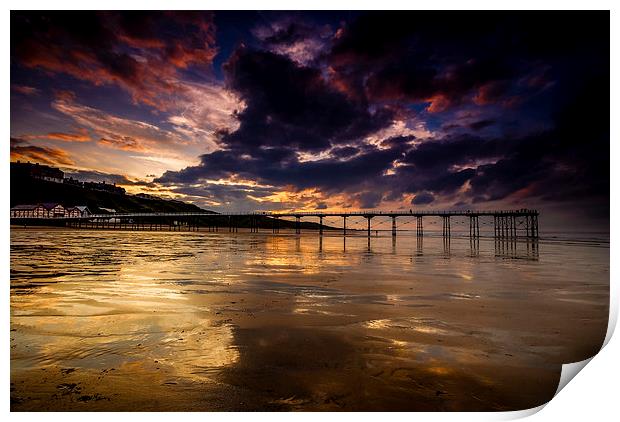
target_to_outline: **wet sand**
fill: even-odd
[[[333,411],[376,410],[512,410],[530,408],[548,401],[556,391],[562,363],[583,360],[599,351],[607,326],[609,283],[609,249],[606,243],[554,242],[499,244],[488,238],[472,245],[468,239],[453,238],[448,246],[440,238],[426,237],[422,243],[410,236],[368,238],[314,233],[171,233],[11,229],[11,410],[166,410],[177,411],[284,410]]]

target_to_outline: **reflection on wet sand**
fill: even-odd
[[[470,245],[470,254],[471,258],[479,256],[480,250],[480,238],[478,237],[472,237],[469,239]]]
[[[538,240],[527,239],[523,239],[519,241],[515,239],[495,239],[495,253],[497,257],[502,257],[515,259],[538,260]]]
[[[535,245],[535,259],[521,259],[534,251],[534,244],[498,245],[491,240],[452,239],[447,245],[441,237],[348,236],[307,234],[102,232],[16,229],[11,234],[11,410],[503,410],[533,407],[549,399],[556,389],[561,363],[583,359],[598,351],[606,330],[608,293],[608,248],[557,244]],[[585,259],[593,265],[577,265]]]
[[[444,256],[448,258],[450,257],[451,237],[445,237],[445,236],[442,238],[443,242],[443,250]]]

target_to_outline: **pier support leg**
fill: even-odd
[[[369,238],[371,235],[371,221],[372,217],[371,216],[367,216],[367,233]]]
[[[470,216],[470,238],[476,237],[480,237],[479,230],[479,220],[478,216]]]
[[[417,224],[416,230],[416,234],[418,237],[422,237],[423,235],[423,217],[421,216],[416,216]]]
[[[396,235],[396,217],[394,216],[392,216],[392,236],[395,237]]]
[[[450,216],[443,216],[443,236],[446,237],[450,237],[450,229],[451,231],[450,222]]]
[[[300,216],[296,216],[296,222],[295,226],[296,230],[296,234],[300,234],[301,227]]]
[[[347,229],[346,222],[347,217],[345,216],[343,216],[343,235],[346,236]]]
[[[323,218],[321,215],[319,218],[319,234],[322,235],[323,233]]]
[[[500,238],[502,237],[502,217],[500,216],[496,216],[498,226],[497,228],[498,234],[497,232],[497,237]]]
[[[529,215],[526,215],[525,218],[525,225],[526,237],[529,238],[530,236],[530,219]]]

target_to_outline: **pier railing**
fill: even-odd
[[[451,234],[451,217],[469,217],[469,233],[471,237],[480,237],[480,217],[493,217],[494,234],[495,238],[515,238],[519,236],[538,239],[538,210],[520,209],[516,210],[407,210],[388,211],[378,210],[343,211],[314,211],[258,212],[224,212],[220,213],[208,212],[142,212],[102,213],[78,216],[48,217],[12,217],[11,221],[17,223],[29,220],[46,220],[65,221],[67,225],[73,227],[110,228],[137,227],[137,229],[159,229],[166,225],[171,229],[183,226],[193,229],[203,225],[205,220],[210,221],[217,220],[217,225],[208,227],[219,227],[226,224],[231,232],[238,231],[242,219],[255,233],[259,228],[261,219],[269,219],[273,225],[272,230],[275,232],[279,231],[280,219],[295,218],[295,233],[301,233],[301,219],[305,217],[315,217],[319,219],[319,232],[324,232],[323,218],[338,217],[343,219],[343,233],[347,233],[347,218],[360,217],[367,219],[367,231],[369,236],[372,230],[371,219],[378,217],[387,217],[392,219],[392,235],[397,236],[397,218],[416,218],[416,234],[422,237],[424,233],[423,218],[428,217],[440,217],[443,223],[442,234],[448,238]],[[165,220],[166,224],[158,224],[154,222]]]

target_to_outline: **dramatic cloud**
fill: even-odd
[[[605,30],[596,24],[594,19],[586,21],[576,14],[566,13],[553,19],[545,19],[545,12],[535,15],[519,13],[496,14],[475,12],[374,12],[365,14],[339,30],[337,40],[326,57],[334,79],[348,91],[377,100],[405,101],[428,104],[428,111],[441,112],[452,106],[474,101],[478,105],[492,104],[513,105],[520,98],[530,97],[549,85],[553,81],[544,78],[544,71],[551,67],[550,63],[567,54],[582,53],[596,40],[604,39]],[[578,26],[582,31],[573,31]]]
[[[244,102],[233,92],[219,85],[211,84],[183,83],[183,94],[176,98],[174,105],[175,113],[168,117],[168,121],[174,126],[174,130],[190,141],[201,144],[205,149],[212,150],[216,148],[219,141],[218,133],[234,131],[239,127],[237,116],[245,107]]]
[[[501,131],[513,124],[494,109],[517,105],[515,98],[531,96],[549,87],[553,75],[548,64],[537,74],[528,68],[538,60],[525,46],[531,40],[526,35],[517,40],[519,54],[506,54],[484,30],[469,34],[466,39],[449,44],[450,34],[438,34],[434,27],[404,25],[410,17],[393,20],[394,15],[368,14],[339,31],[330,52],[324,56],[329,70],[301,65],[312,61],[300,61],[283,51],[278,55],[274,45],[286,45],[306,39],[308,31],[294,24],[270,30],[263,28],[259,36],[272,52],[239,48],[224,67],[229,87],[240,95],[247,107],[239,115],[239,129],[222,135],[222,149],[202,156],[200,165],[165,174],[156,182],[180,184],[206,183],[213,178],[241,177],[265,184],[302,190],[316,188],[325,193],[348,193],[351,201],[362,207],[378,206],[384,201],[408,197],[415,206],[448,201],[459,204],[502,200],[512,195],[537,195],[536,187],[551,180],[568,182],[566,168],[577,169],[587,165],[587,160],[567,163],[569,143],[563,138],[564,126],[577,123],[555,119],[537,132],[526,134],[515,130],[513,137]],[[410,129],[420,117],[402,110],[410,102],[424,102],[428,114],[445,113],[449,108],[460,107],[449,114],[454,122],[448,131],[434,132]],[[473,50],[463,42],[476,40]],[[594,102],[601,91],[592,93]],[[386,29],[378,34],[372,28]],[[390,108],[380,104],[390,101]],[[588,73],[586,81],[595,77]]]
[[[397,148],[382,150],[370,145],[364,145],[363,150],[347,144],[360,142],[365,137],[392,124],[391,110],[378,108],[372,113],[367,104],[350,99],[328,85],[318,70],[298,65],[288,58],[271,53],[240,48],[225,65],[228,85],[240,95],[247,107],[237,115],[240,123],[238,130],[223,135],[221,141],[224,149],[203,155],[201,165],[188,168],[179,172],[166,172],[157,182],[190,184],[221,178],[240,177],[275,186],[289,185],[299,190],[318,186],[326,191],[339,192],[378,177],[390,167],[392,162],[404,153]],[[300,153],[318,154],[316,159],[300,159]],[[332,155],[339,158],[331,158],[328,151],[335,145]],[[320,151],[325,151],[328,158],[321,158]]]
[[[129,136],[124,136],[113,134],[109,134],[107,138],[105,137],[100,138],[99,143],[110,147],[128,151],[133,151],[142,152],[147,150],[137,139]]]
[[[13,91],[17,92],[24,95],[31,96],[39,94],[40,91],[37,88],[29,86],[19,85],[12,85],[11,87]]]
[[[46,160],[71,160],[80,168],[114,174],[127,170],[134,187],[173,195],[205,206],[244,209],[320,208],[505,207],[565,203],[603,215],[609,196],[609,33],[607,12],[416,12],[312,13],[174,13],[110,12],[101,13],[19,12],[12,13],[12,136],[23,141],[12,146],[12,156],[47,156]],[[106,161],[106,166],[92,165],[97,159]],[[149,173],[154,182],[140,182]]]
[[[269,25],[262,25],[257,27],[253,31],[257,38],[263,42],[267,49],[275,53],[288,57],[300,65],[309,65],[321,54],[328,44],[330,39],[333,35],[333,29],[328,25],[323,25],[319,27],[315,27],[305,23],[297,22],[292,17],[271,22]]]
[[[45,135],[46,138],[49,139],[65,141],[70,142],[86,142],[91,140],[87,130],[83,129],[76,133],[51,132]]]
[[[352,101],[326,83],[319,70],[298,65],[289,59],[272,53],[239,48],[225,65],[228,85],[238,93],[246,103],[246,107],[238,116],[240,123],[239,129],[225,137],[224,142],[231,147],[247,148],[253,150],[259,147],[282,147],[304,151],[320,150],[335,144],[353,141],[389,125],[392,117],[391,111],[380,107],[371,113],[367,103]]]
[[[208,68],[217,51],[214,45],[215,28],[210,14],[178,12],[76,12],[59,11],[42,14],[38,12],[12,12],[11,39],[11,56],[25,66],[32,68],[40,68],[49,72],[68,74],[78,79],[88,81],[96,85],[115,84],[128,91],[136,102],[143,102],[157,108],[165,108],[168,97],[174,94],[178,86],[179,71],[194,65]]]
[[[136,120],[127,119],[112,115],[101,110],[83,105],[76,102],[67,93],[63,93],[52,103],[52,107],[59,112],[71,117],[76,123],[93,131],[100,138],[99,143],[115,148],[139,152],[148,150],[152,151],[170,149],[176,144],[182,144],[186,142],[175,132],[164,130],[152,124]]]
[[[431,193],[423,191],[415,195],[411,202],[412,205],[422,205],[429,204],[433,202],[435,198],[434,197]]]
[[[29,141],[38,140],[51,140],[67,142],[85,142],[92,141],[87,129],[81,128],[73,132],[51,132],[44,134],[23,134],[18,138]]]
[[[62,149],[43,146],[29,145],[26,140],[15,138],[11,138],[11,145],[10,152],[12,161],[13,160],[29,161],[58,166],[72,165],[75,163],[66,152]]]

